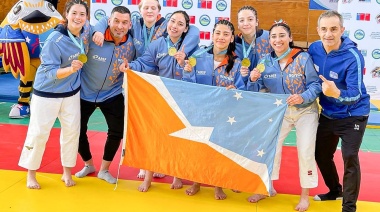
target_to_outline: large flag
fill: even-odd
[[[286,102],[287,95],[278,95],[235,90],[227,90],[223,87],[208,86],[160,77],[136,72],[128,71],[126,75],[127,86],[125,86],[126,104],[125,139],[122,164],[153,171],[205,184],[255,193],[268,194],[271,185],[270,180],[277,141],[284,114],[287,107]]]

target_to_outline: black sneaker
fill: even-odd
[[[316,201],[320,201],[337,200],[342,199],[342,192],[339,192],[338,194],[335,192],[331,192],[331,191],[325,194],[319,194],[315,196],[314,196],[313,200]]]

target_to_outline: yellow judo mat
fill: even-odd
[[[183,189],[175,190],[170,189],[168,184],[160,183],[153,183],[151,188],[148,192],[143,193],[136,190],[141,181],[119,180],[117,187],[95,177],[87,177],[79,179],[74,177],[77,185],[69,188],[64,186],[59,174],[37,173],[37,178],[42,188],[39,190],[26,189],[26,172],[20,171],[16,171],[0,170],[0,212],[78,212],[100,211],[115,212],[143,212],[147,211],[158,212],[178,211],[205,212],[223,211],[234,212],[254,211],[267,212],[289,212],[293,211],[299,197],[295,195],[290,195],[278,194],[277,196],[268,198],[257,203],[250,203],[245,200],[250,195],[247,193],[235,193],[229,190],[225,189],[225,191],[228,196],[226,200],[214,200],[213,196],[213,188],[209,187],[202,187],[200,192],[194,196],[186,196],[185,189],[189,186],[185,185]],[[310,197],[311,205],[308,212],[330,212],[341,211],[341,201],[316,202]],[[358,201],[358,212],[376,212],[380,211],[380,203]]]

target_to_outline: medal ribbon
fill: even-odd
[[[85,52],[83,46],[83,40],[80,38],[79,37],[80,41],[80,45],[78,42],[74,37],[70,31],[68,29],[67,31],[70,38],[76,46],[80,48],[81,52],[81,54],[85,54]]]
[[[200,49],[194,52],[190,57],[192,57],[197,58],[205,52],[209,51],[212,47],[213,49],[213,45],[210,46],[204,49]]]
[[[248,55],[252,47],[255,46],[256,34],[255,35],[250,45],[249,44],[249,48],[246,50],[245,41],[244,42],[244,38],[242,35],[242,40],[243,52],[243,56],[244,58],[248,58]]]
[[[154,24],[150,29],[149,37],[148,39],[147,32],[147,28],[144,22],[143,29],[144,45],[144,50],[145,50],[151,41],[152,38],[154,33]]]
[[[166,41],[167,43],[167,47],[169,51],[169,48],[173,47],[169,44],[171,43],[170,37],[167,37]],[[183,39],[181,38],[179,38],[177,42],[174,44],[173,42],[173,46],[176,47],[178,43]]]

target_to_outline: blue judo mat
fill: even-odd
[[[4,73],[0,74],[0,102],[17,102],[19,96],[18,87],[19,83],[19,79],[15,79],[11,73]]]

